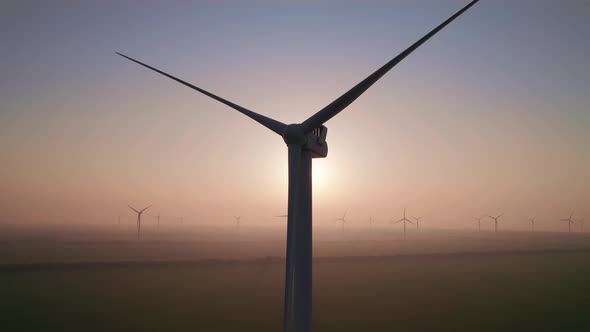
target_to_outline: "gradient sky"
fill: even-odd
[[[117,56],[113,51],[120,51],[187,80],[243,106],[286,123],[304,121],[469,2],[465,0],[406,0],[402,1],[302,1],[298,2],[246,1],[124,1],[5,1],[0,17],[0,148],[2,159],[0,170],[0,222],[112,222],[120,215],[130,217],[126,204],[155,205],[151,212],[169,216],[183,215],[190,222],[231,222],[231,215],[243,215],[243,222],[264,222],[286,211],[287,185],[287,150],[281,138],[228,107]],[[329,158],[314,161],[314,223],[330,224],[347,209],[351,222],[365,222],[370,214],[381,221],[400,214],[403,206],[435,227],[471,225],[471,216],[506,212],[506,224],[516,228],[528,227],[522,220],[535,215],[549,222],[574,210],[579,215],[590,213],[590,83],[590,1],[533,1],[483,0],[387,74],[344,112],[328,122]]]

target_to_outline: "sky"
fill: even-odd
[[[232,223],[234,215],[242,215],[242,223],[264,223],[287,210],[287,149],[282,139],[236,111],[114,54],[115,50],[129,55],[259,113],[286,123],[302,122],[377,69],[466,4],[464,0],[339,1],[274,2],[270,1],[7,1],[0,13],[0,211],[0,223],[107,223],[132,216],[127,203],[139,208],[153,204],[150,212],[170,219],[179,216],[192,223]],[[330,225],[347,210],[350,223],[364,223],[371,216],[381,222],[400,217],[405,206],[410,214],[424,216],[424,227],[471,227],[473,216],[505,213],[506,228],[527,228],[526,219],[535,216],[550,224],[574,211],[577,217],[590,214],[590,99],[589,92],[590,2],[581,0],[482,0],[398,65],[344,111],[327,123],[329,155],[313,162],[314,223]]]

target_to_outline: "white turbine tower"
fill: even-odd
[[[568,222],[568,232],[572,233],[571,232],[571,228],[572,224],[574,224],[575,223],[573,219],[572,220],[574,213],[572,212],[568,218],[562,219],[561,220],[561,221],[565,221]]]
[[[254,112],[171,75],[120,53],[118,54],[136,63],[163,75],[222,103],[249,117],[283,138],[288,148],[288,212],[285,279],[284,332],[290,327],[291,307],[292,303],[295,319],[295,327],[298,332],[306,332],[311,330],[312,322],[311,316],[312,312],[312,183],[311,178],[312,158],[323,158],[327,156],[328,150],[326,141],[327,129],[324,124],[352,103],[390,70],[433,36],[480,0],[474,0],[394,58],[328,105],[301,123],[289,125]]]
[[[341,218],[337,218],[336,221],[340,221],[342,226],[342,231],[344,231],[344,227],[346,222],[346,218],[347,210]]]
[[[530,218],[529,220],[531,224],[531,232],[533,232],[534,234],[535,230],[536,217],[532,217],[534,218]]]
[[[393,222],[396,224],[403,222],[403,229],[404,241],[406,238],[406,222],[408,222],[412,224],[414,224],[413,222],[406,218],[406,209],[404,208],[403,218],[399,219],[400,220]]]
[[[137,237],[138,241],[140,239],[141,221],[141,217],[144,211],[148,209],[151,205],[146,207],[143,209],[138,211],[138,210],[128,205],[128,207],[137,213]]]
[[[487,216],[490,218],[494,220],[495,232],[498,232],[498,222],[499,218],[503,216],[503,213],[495,217],[493,216]]]
[[[423,217],[412,217],[412,219],[414,219],[416,223],[416,230],[419,231],[420,229],[420,222],[422,218]]]
[[[484,217],[473,217],[478,223],[478,232],[481,232],[481,219]]]

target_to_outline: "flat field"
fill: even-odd
[[[475,233],[471,232],[431,231],[413,235],[404,242],[398,234],[364,233],[318,236],[315,241],[317,257],[314,262],[314,331],[590,331],[590,238],[584,234]],[[36,234],[18,237],[14,231],[0,243],[0,326],[2,331],[277,331],[281,330],[284,268],[282,240],[278,234],[241,231],[243,236],[201,239],[153,238],[137,242],[130,239],[106,239],[104,234],[75,239]],[[222,246],[221,239],[231,244]]]

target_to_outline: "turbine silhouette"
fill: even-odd
[[[416,230],[419,231],[420,229],[420,222],[422,218],[423,217],[412,217],[412,219],[414,219],[416,223]]]
[[[327,156],[328,148],[326,141],[327,129],[324,124],[351,104],[376,82],[390,70],[433,36],[480,0],[474,0],[380,68],[334,101],[301,123],[288,125],[252,111],[213,94],[192,84],[117,52],[117,54],[193,89],[230,107],[247,116],[282,137],[288,148],[288,184],[288,212],[285,281],[285,294],[283,330],[287,331],[290,325],[292,303],[294,313],[296,330],[306,332],[311,330],[312,296],[312,183],[311,178],[312,158],[323,158]],[[294,300],[290,299],[294,294]]]
[[[498,219],[503,216],[503,213],[495,217],[491,216],[487,216],[490,218],[494,220],[495,230],[496,234],[498,231]]]
[[[157,221],[157,226],[161,225],[160,224],[160,221],[161,217],[159,212],[158,215],[155,216],[155,217]]]
[[[372,215],[369,219],[369,223],[371,230],[373,227],[373,225],[374,221],[372,217]]]
[[[481,232],[481,219],[484,217],[474,217],[474,218],[478,223],[478,232]]]
[[[584,232],[584,218],[582,218],[578,220],[578,222],[580,225],[580,232]]]
[[[414,224],[414,223],[410,221],[410,220],[406,218],[406,209],[404,208],[403,218],[393,223],[397,224],[401,222],[403,222],[403,227],[404,241],[406,238],[406,222],[408,222],[412,224]]]
[[[234,218],[236,221],[236,228],[239,228],[240,224],[240,222],[241,216],[234,216]]]
[[[529,220],[531,224],[531,232],[535,233],[533,232],[535,232],[535,227],[536,217],[532,217],[534,218],[530,218]]]
[[[336,221],[341,221],[342,225],[342,231],[344,231],[344,227],[346,222],[346,216],[347,210],[341,218],[337,218]]]
[[[138,211],[138,210],[128,205],[128,207],[137,213],[137,237],[138,241],[140,239],[141,221],[141,217],[144,211],[148,209],[151,205],[148,206],[143,209]]]
[[[565,219],[561,219],[561,221],[567,221],[568,223],[568,232],[571,233],[571,225],[575,223],[573,219],[572,218],[574,214],[573,212],[572,212],[569,217]]]

